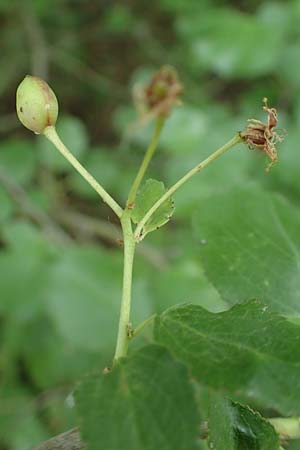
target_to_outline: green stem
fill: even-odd
[[[278,434],[284,439],[300,439],[300,417],[292,417],[290,418],[275,418],[269,419],[269,421],[273,426]]]
[[[188,172],[178,181],[170,188],[166,192],[148,211],[138,224],[135,231],[134,235],[137,242],[141,241],[143,238],[143,229],[145,225],[151,217],[163,203],[167,200],[184,184],[191,178],[228,150],[233,147],[238,143],[242,142],[242,139],[238,133],[228,142],[217,150],[202,162],[198,164],[192,169]]]
[[[138,172],[130,190],[128,197],[127,203],[127,207],[133,206],[137,192],[143,178],[150,162],[157,147],[158,142],[161,131],[165,121],[165,117],[159,116],[156,121],[156,123],[152,139],[148,148],[146,151],[145,155]]]
[[[132,280],[133,264],[135,248],[135,242],[132,230],[130,215],[130,210],[126,210],[121,218],[121,223],[123,232],[124,246],[124,256],[123,279],[123,286],[121,308],[120,313],[119,326],[114,361],[115,362],[120,358],[126,356],[130,337],[129,331],[130,323],[131,294],[132,284]]]
[[[88,183],[98,194],[102,199],[115,213],[120,219],[122,215],[123,210],[118,204],[107,192],[95,179],[81,164],[68,149],[63,143],[57,133],[55,127],[49,126],[44,130],[44,134],[48,140],[52,142],[57,149],[71,164]]]
[[[139,334],[146,326],[153,322],[157,314],[155,313],[148,318],[142,322],[133,330],[132,334],[132,338]]]

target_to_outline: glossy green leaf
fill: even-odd
[[[162,196],[167,191],[163,183],[153,179],[148,179],[137,195],[133,211],[131,216],[134,223],[138,223],[145,215],[148,211]],[[172,198],[170,198],[162,204],[145,225],[142,231],[142,235],[144,236],[150,232],[159,228],[169,221],[174,211],[174,202]]]
[[[279,439],[277,434],[271,424],[256,412],[253,411],[249,408],[233,402],[224,398],[219,394],[213,394],[211,399],[209,423],[209,447],[215,450],[279,450]]]
[[[121,360],[111,372],[105,375],[99,374],[88,377],[81,384],[76,394],[78,412],[80,420],[80,428],[83,439],[88,445],[89,450],[98,450],[102,448],[106,450],[114,450],[118,449],[127,450],[194,450],[202,448],[198,442],[199,436],[199,416],[186,369],[181,364],[174,360],[164,348],[154,345],[149,345]]]
[[[289,414],[300,412],[300,328],[276,313],[270,311],[267,307],[254,300],[247,303],[237,305],[227,311],[220,313],[211,313],[196,305],[187,305],[171,308],[157,318],[154,332],[156,341],[168,347],[171,352],[191,369],[193,375],[199,382],[217,389],[221,388],[232,394],[243,393],[270,407],[277,408]]]
[[[199,247],[199,251],[207,277],[228,303],[233,304],[255,297],[261,301],[270,305],[282,313],[290,315],[299,315],[300,311],[300,237],[299,233],[300,221],[299,211],[277,195],[268,193],[252,185],[249,189],[240,189],[213,196],[200,204],[194,219],[194,228],[197,239],[206,241],[206,245]]]

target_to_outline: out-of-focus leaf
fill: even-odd
[[[169,309],[156,319],[154,334],[157,342],[167,347],[175,357],[187,365],[191,370],[194,377],[201,383],[232,394],[243,393],[252,397],[263,404],[289,414],[300,413],[300,349],[299,345],[300,337],[300,327],[291,323],[276,313],[269,311],[268,307],[262,305],[255,300],[247,303],[238,305],[223,313],[211,313],[196,305],[185,305]]]
[[[79,351],[73,347],[70,343],[57,334],[54,326],[44,316],[39,316],[37,320],[33,321],[23,330],[24,336],[22,340],[22,352],[25,366],[31,378],[40,389],[45,389],[60,385],[64,387],[68,383],[77,381],[80,376],[98,366],[101,359],[99,354],[85,351]],[[61,391],[62,400],[66,397],[68,391]]]
[[[148,179],[137,195],[131,217],[134,223],[138,223],[155,203],[159,200],[166,191],[166,189],[163,183],[153,179]],[[144,237],[150,232],[159,228],[169,221],[174,211],[174,203],[172,198],[165,201],[145,224],[141,233],[142,236]]]
[[[66,345],[77,350],[95,351],[101,353],[101,358],[112,357],[116,339],[121,297],[122,267],[122,254],[105,251],[99,248],[83,247],[75,247],[66,249],[51,270],[50,279],[47,290],[47,303],[50,316],[54,322],[60,335],[65,339]],[[150,296],[146,294],[146,287],[137,272],[133,289],[133,319],[134,325],[147,318],[153,311]]]
[[[194,450],[202,448],[198,442],[199,437],[199,417],[191,386],[186,369],[172,358],[162,346],[150,345],[121,360],[109,374],[90,377],[86,378],[79,387],[76,396],[83,440],[87,443],[90,450],[102,448],[109,450],[119,449],[126,450],[138,450],[142,448],[146,450]]]
[[[184,18],[178,22],[178,29],[191,45],[191,58],[193,58],[193,65],[211,70],[226,78],[242,77],[247,79],[270,73],[278,63],[281,55],[283,30],[278,27],[275,34],[273,26],[263,22],[249,14],[241,13],[233,9],[214,8],[203,13],[201,22],[196,15]]]
[[[213,394],[211,399],[209,423],[209,447],[215,450],[279,450],[279,439],[272,425],[260,415],[249,408],[233,402],[224,398],[218,394]]]
[[[32,180],[36,167],[36,163],[37,159],[33,147],[32,143],[27,140],[8,140],[6,141],[2,141],[0,147],[0,170],[10,177],[15,182],[22,184],[28,184]]]
[[[233,304],[254,297],[274,307],[279,311],[288,315],[299,315],[300,309],[300,239],[299,235],[300,217],[298,210],[276,195],[268,193],[252,185],[249,189],[240,189],[211,197],[201,204],[195,216],[194,225],[195,232],[198,239],[205,239],[206,245],[201,247],[200,253],[205,271],[209,279],[228,303]]]
[[[56,250],[55,246],[51,244],[38,228],[28,222],[23,221],[19,220],[20,221],[11,222],[3,226],[2,230],[4,239],[9,248],[22,255],[26,258],[27,254],[33,254],[35,253],[41,256],[45,255],[45,256],[49,255],[49,257],[56,254]]]
[[[31,447],[48,438],[49,436],[45,428],[40,421],[35,412],[35,398],[31,395],[23,388],[17,385],[8,386],[4,385],[0,387],[0,443],[6,445],[9,449],[16,450],[23,450]]]
[[[279,75],[283,78],[284,82],[291,84],[293,86],[298,87],[300,82],[300,76],[299,72],[300,66],[300,58],[299,54],[300,50],[300,42],[298,41],[289,46],[283,54],[282,64],[280,64],[280,70]]]
[[[298,450],[300,447],[300,440],[297,439],[297,440],[290,441],[288,442],[286,447],[284,447],[288,450]]]
[[[49,212],[49,210],[51,206],[51,200],[48,195],[46,191],[39,189],[41,188],[32,188],[34,189],[29,189],[26,191],[30,201],[40,210],[42,210],[45,212]]]
[[[200,265],[194,260],[184,256],[178,257],[179,261],[173,261],[168,267],[156,272],[152,274],[151,281],[151,289],[156,306],[155,311],[161,312],[175,304],[190,302],[198,304],[215,313],[228,308],[228,304],[221,299],[218,293],[206,278]]]
[[[271,26],[275,29],[280,29],[281,33],[283,30],[286,37],[287,33],[291,30],[293,19],[297,19],[297,15],[299,15],[299,11],[296,4],[292,2],[283,2],[271,1],[269,2],[264,2],[258,5],[257,11],[257,15],[259,22],[265,23],[269,26]],[[298,14],[296,13],[298,9]]]
[[[117,4],[111,6],[108,10],[105,16],[103,25],[108,32],[117,33],[123,33],[133,29],[136,23],[131,15],[129,8],[120,4],[118,6]]]
[[[54,321],[60,334],[75,347],[93,351],[112,352],[116,337],[121,289],[121,258],[99,249],[84,247],[73,247],[65,250],[57,264],[53,267],[50,277],[50,282],[47,294],[47,303],[50,316]]]
[[[45,305],[44,302],[48,281],[49,269],[53,262],[55,257],[55,250],[38,231],[34,227],[27,224],[20,223],[14,224],[10,223],[4,230],[4,237],[9,247],[0,252],[1,293],[0,306],[0,311],[6,313],[17,322],[26,322],[43,311]]]
[[[249,180],[249,161],[252,161],[253,156],[243,143],[231,149],[219,159],[191,179],[180,189],[174,195],[176,202],[176,217],[186,221],[187,217],[191,217],[193,212],[198,206],[200,201],[204,200],[210,195],[234,188],[238,188]],[[166,166],[167,169],[165,174],[166,182],[171,185],[184,175],[188,171],[198,164],[220,147],[228,140],[239,130],[244,128],[246,121],[233,119],[227,110],[219,107],[205,110],[206,120],[206,125],[203,135],[191,145],[182,141],[182,149],[184,153],[171,155]],[[180,140],[181,130],[179,126],[174,131],[174,139]],[[263,172],[264,163],[264,159],[261,163]],[[167,147],[171,153],[172,147]]]
[[[126,182],[124,184],[124,171],[120,170],[119,161],[117,160],[113,151],[109,151],[103,148],[94,148],[86,157],[84,164],[86,168],[103,186],[107,191],[119,193],[122,188],[124,192],[127,189]],[[75,191],[81,196],[89,198],[99,198],[99,196],[79,174],[74,172],[75,173],[70,174],[70,184]]]
[[[10,217],[14,210],[14,206],[13,202],[6,191],[1,185],[0,188],[0,223],[4,222]]]
[[[166,123],[162,133],[160,141],[163,147],[166,147],[171,153],[172,158],[177,153],[182,158],[196,148],[199,148],[199,159],[200,157],[200,149],[202,144],[202,140],[206,133],[209,121],[207,113],[198,108],[185,105],[177,109],[176,108]]]

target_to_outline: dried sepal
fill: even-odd
[[[263,98],[263,104],[264,102],[263,110],[268,113],[267,123],[263,123],[262,121],[255,119],[248,119],[249,123],[245,131],[241,132],[240,135],[244,141],[252,149],[258,149],[266,154],[271,161],[265,169],[267,173],[273,165],[278,162],[278,154],[276,144],[283,141],[283,133],[276,130],[276,128],[278,121],[277,110],[268,106],[267,98]]]

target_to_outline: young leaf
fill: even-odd
[[[149,345],[132,354],[127,358],[122,359],[110,373],[86,378],[80,386],[76,394],[77,408],[81,423],[81,432],[83,440],[87,443],[89,450],[114,450],[118,449],[127,450],[194,450],[202,448],[198,442],[199,436],[199,418],[191,384],[189,383],[187,371],[180,363],[176,362],[164,348],[156,345]]]
[[[187,305],[169,309],[156,320],[154,331],[156,341],[166,346],[176,357],[190,368],[194,377],[203,384],[235,394],[239,392],[252,397],[269,407],[276,408],[287,414],[300,414],[300,328],[267,308],[256,301],[251,301],[247,303],[234,306],[231,310],[216,314],[206,311],[202,307],[194,305]]]
[[[209,279],[228,303],[233,304],[255,297],[261,301],[275,307],[279,312],[290,315],[300,315],[300,241],[299,233],[300,221],[300,216],[298,211],[279,196],[265,192],[253,185],[250,189],[246,189],[215,196],[210,200],[206,200],[205,206],[199,209],[194,221],[194,227],[198,238],[206,240],[206,245],[201,247],[201,255],[205,271]]]
[[[238,403],[233,402],[224,398],[218,394],[213,394],[210,403],[209,432],[209,446],[215,450],[279,450],[279,438],[272,425],[256,412]]]
[[[148,179],[137,195],[133,211],[131,216],[134,223],[138,223],[155,203],[159,200],[166,191],[166,189],[163,183],[153,179]],[[172,198],[170,198],[162,204],[145,225],[142,233],[143,237],[150,232],[162,226],[169,221],[174,211],[174,202]]]

